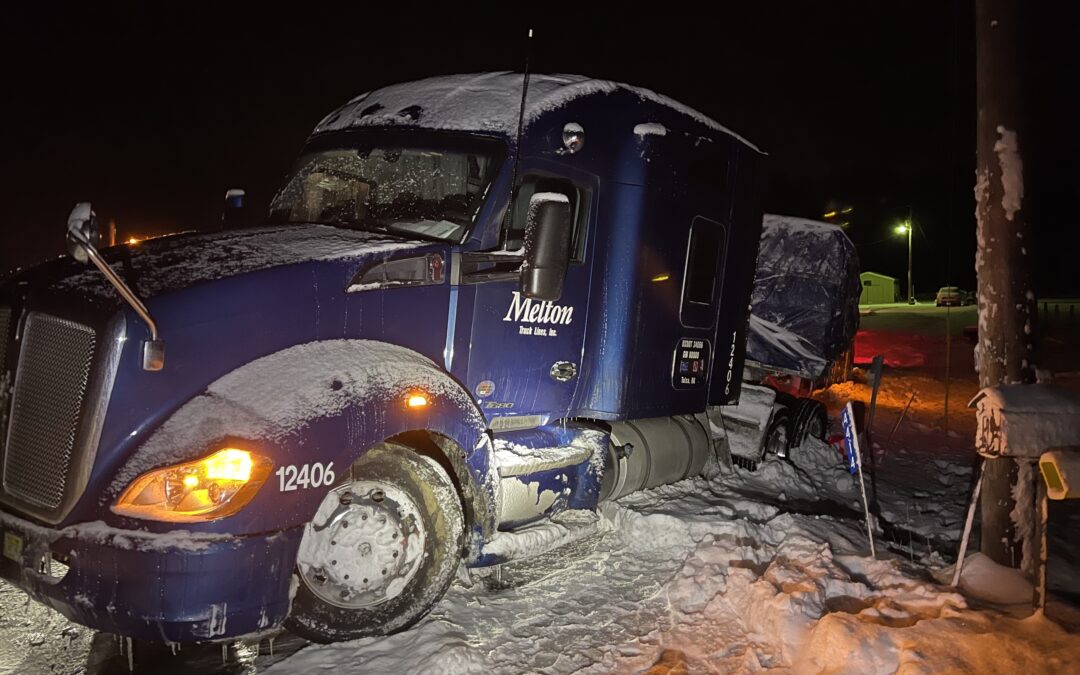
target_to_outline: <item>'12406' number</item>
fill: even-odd
[[[315,488],[325,485],[331,485],[336,479],[336,475],[333,469],[333,461],[324,466],[322,463],[306,464],[298,467],[294,465],[282,466],[275,472],[279,479],[279,490],[283,492],[288,491],[294,491],[301,488]]]

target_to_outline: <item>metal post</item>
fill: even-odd
[[[912,249],[912,237],[914,226],[911,216],[911,212],[909,207],[909,217],[907,230],[908,240],[908,305],[915,305],[913,285],[913,277],[912,270],[913,266]]]
[[[980,493],[985,475],[988,460],[982,459],[980,463],[979,475],[970,501],[957,559],[952,580],[952,587],[957,588],[960,581],[976,510],[979,503]]]

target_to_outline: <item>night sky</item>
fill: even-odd
[[[188,5],[153,3],[121,10],[88,9],[6,10],[0,33],[3,72],[0,271],[62,253],[65,218],[76,201],[92,200],[102,222],[115,219],[122,237],[217,227],[225,189],[243,186],[260,214],[316,121],[350,97],[385,84],[456,72],[522,70],[527,27],[536,29],[531,65],[535,72],[574,72],[650,88],[693,106],[755,142],[770,154],[766,211],[819,218],[832,201],[855,207],[850,235],[859,248],[863,268],[904,278],[907,249],[891,228],[911,210],[919,228],[915,242],[916,291],[925,294],[948,282],[974,288],[974,28],[971,2],[858,3],[748,3],[752,8],[711,2],[708,20],[687,4],[670,13],[536,3],[483,5],[453,4],[454,13],[403,2],[397,15],[381,9],[394,3],[298,4],[290,10],[197,10]],[[1027,183],[1024,213],[1036,224],[1039,294],[1080,293],[1080,276],[1073,271],[1080,227],[1075,196],[1079,184],[1076,26],[1080,11],[1054,6],[1026,19],[1023,72],[1029,122],[1020,137]]]

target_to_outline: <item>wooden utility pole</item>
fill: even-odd
[[[1023,205],[1022,125],[1020,79],[1018,70],[1020,2],[1016,0],[976,0],[977,141],[976,196],[979,332],[976,359],[981,387],[1032,381],[1035,297],[1031,286],[1028,255],[1032,251]],[[1017,477],[1017,465],[1012,459],[988,460],[981,496],[981,551],[998,563],[1018,567],[1021,561],[1010,513],[1015,507],[1011,491]]]

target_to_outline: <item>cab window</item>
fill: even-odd
[[[722,286],[726,240],[726,232],[724,226],[714,221],[698,216],[692,221],[687,251],[680,315],[683,325],[708,328],[712,326]]]

